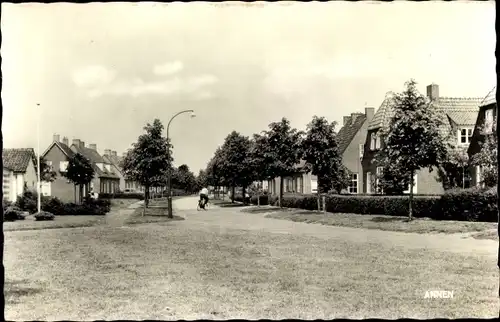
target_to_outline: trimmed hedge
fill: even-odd
[[[467,189],[457,191],[450,191],[441,196],[427,196],[415,195],[413,201],[413,215],[416,219],[425,217],[438,220],[498,222],[498,194],[496,189],[487,191],[475,189]],[[397,216],[407,216],[409,207],[409,197],[405,196],[333,195],[327,195],[325,200],[327,212],[336,213],[344,213]],[[282,206],[289,208],[296,208],[308,210],[317,210],[317,195],[285,195],[282,201]],[[278,206],[278,196],[261,196],[260,204]],[[257,195],[251,198],[251,204],[257,204]],[[241,196],[237,196],[234,200],[241,201]]]
[[[132,193],[116,193],[112,194],[108,193],[99,193],[99,199],[133,199],[144,200],[144,193],[142,192],[136,192]],[[192,193],[187,193],[181,190],[176,189],[172,189],[172,196],[181,196],[192,195]],[[155,194],[151,193],[151,197]],[[161,194],[160,193],[156,194],[161,196]]]

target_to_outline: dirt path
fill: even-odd
[[[106,222],[109,226],[114,227],[123,227],[128,218],[131,216],[136,208],[142,207],[143,202],[139,201],[130,205],[126,208],[117,208],[113,209],[107,214],[106,215]]]
[[[265,218],[266,213],[256,214],[241,213],[239,208],[222,208],[212,205],[207,212],[196,212],[196,197],[190,197],[174,201],[174,206],[180,216],[184,216],[187,220],[178,224],[188,226],[194,229],[203,229],[207,226],[217,226],[224,229],[235,229],[251,231],[265,231],[271,233],[305,235],[314,236],[318,238],[349,241],[359,243],[374,243],[389,246],[427,250],[425,249],[459,253],[470,253],[486,255],[496,257],[498,250],[498,242],[490,240],[479,240],[471,238],[463,238],[462,234],[447,235],[443,234],[425,234],[394,232],[366,229],[318,225],[277,219]]]

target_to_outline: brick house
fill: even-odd
[[[91,163],[94,169],[95,173],[94,177],[88,186],[84,187],[84,195],[91,193],[117,193],[119,190],[120,178],[116,170],[113,169],[112,164],[107,161],[98,153],[96,144],[90,144],[87,148],[84,142],[78,139],[73,139],[73,143],[70,147],[74,153],[79,153],[88,159]]]
[[[497,120],[498,110],[496,99],[496,86],[484,100],[479,108],[479,112],[477,118],[474,128],[472,138],[467,151],[470,160],[473,155],[481,151],[481,144],[484,140],[486,134],[490,134],[497,135],[495,121]],[[477,186],[481,184],[481,167],[475,166],[470,169],[471,175],[471,183],[473,186]]]
[[[125,178],[123,175],[121,167],[122,157],[118,156],[116,151],[113,151],[109,149],[105,149],[104,151],[103,158],[104,159],[106,163],[111,164],[115,174],[119,177],[119,191],[124,191],[125,189]]]
[[[444,138],[449,135],[456,148],[467,149],[472,136],[473,131],[482,98],[461,98],[439,97],[439,85],[433,84],[427,86],[427,96],[433,105],[446,121],[440,131]],[[377,174],[381,174],[382,168],[374,162],[374,158],[377,152],[382,146],[383,141],[379,134],[381,129],[388,127],[394,114],[393,103],[394,92],[388,92],[384,100],[371,121],[368,126],[362,163],[364,180],[363,187],[363,193],[374,193],[377,185]],[[426,169],[422,169],[415,174],[413,192],[420,194],[441,194],[445,191],[442,185],[437,179],[437,171],[430,172]],[[409,193],[409,188],[404,192]]]
[[[26,188],[37,191],[37,182],[38,180],[36,166],[36,157],[33,148],[17,148],[15,149],[3,149],[2,161],[3,165],[3,199],[8,201],[15,202],[18,196],[23,194]]]
[[[303,169],[305,165],[305,161],[302,160],[296,167],[297,172],[289,176],[283,178],[284,188],[284,193],[296,193],[307,194],[316,193],[318,188],[317,183],[317,176],[315,176],[310,173],[306,173]],[[280,189],[280,177],[275,178],[274,180],[267,180],[268,192],[273,195],[279,195]]]
[[[374,116],[375,109],[370,107],[365,107],[365,113],[353,113],[349,116],[344,116],[343,121],[343,125],[337,134],[337,138],[339,146],[339,152],[342,156],[342,163],[351,173],[350,185],[345,192],[355,194],[362,193],[363,181],[363,170],[361,161],[362,161],[367,133],[368,125]]]

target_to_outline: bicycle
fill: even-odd
[[[204,201],[205,200],[202,199],[198,200],[197,209],[198,211],[202,210],[202,209],[206,211],[208,207],[209,201],[207,201],[204,205],[202,204]]]

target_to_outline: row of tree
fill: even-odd
[[[318,204],[320,194],[332,190],[340,193],[349,183],[349,171],[343,166],[338,146],[335,122],[329,122],[323,117],[314,116],[304,132],[291,127],[290,122],[285,118],[278,122],[271,123],[268,130],[255,134],[250,138],[234,131],[227,136],[222,146],[218,147],[208,164],[206,170],[200,173],[199,178],[203,178],[207,184],[217,187],[222,186],[232,187],[234,199],[234,187],[243,187],[243,194],[252,182],[280,178],[280,202],[283,197],[283,178],[295,174],[300,161],[305,160],[305,169],[318,177]],[[464,160],[466,153],[456,148],[456,137],[443,135],[441,129],[446,127],[443,118],[428,99],[417,91],[415,81],[411,80],[405,84],[405,90],[393,97],[394,116],[387,128],[382,128],[379,134],[382,142],[382,147],[372,162],[384,169],[378,176],[379,190],[387,194],[402,194],[410,185],[409,204],[409,217],[412,219],[414,174],[425,167],[431,171],[436,168],[443,184],[447,188],[464,185],[465,170],[470,164],[481,165],[485,170],[485,182],[489,185],[495,184],[498,174],[496,142],[496,135],[487,136],[481,152],[473,157],[472,162]]]

